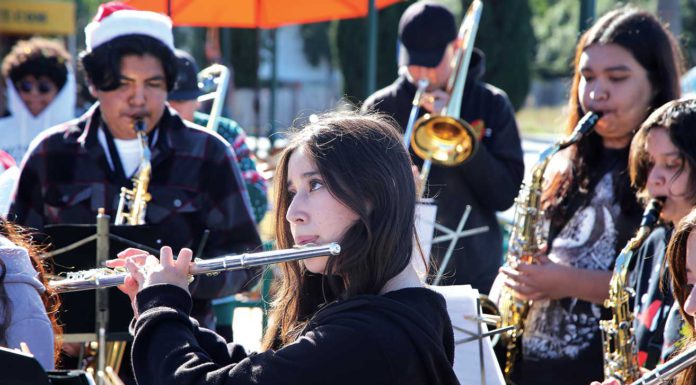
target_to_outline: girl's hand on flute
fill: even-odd
[[[147,256],[145,261],[144,268],[140,268],[139,262],[132,257],[126,260],[126,267],[133,277],[138,282],[140,291],[146,287],[158,284],[172,284],[188,291],[189,279],[189,271],[193,253],[190,249],[186,248],[181,249],[176,259],[174,259],[172,249],[168,246],[163,246],[160,251],[160,257],[159,261],[153,256]]]
[[[139,249],[133,248],[129,248],[117,254],[117,259],[110,260],[106,261],[106,267],[113,268],[125,267],[127,259],[131,259],[136,263],[143,266],[149,253]],[[135,318],[137,319],[138,317],[137,307],[135,301],[135,297],[139,289],[139,285],[136,279],[130,274],[125,277],[124,284],[118,286],[118,289],[128,295],[130,299]]]

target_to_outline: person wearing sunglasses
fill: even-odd
[[[19,40],[2,62],[1,71],[7,94],[7,107],[10,115],[0,119],[0,149],[7,151],[19,164],[33,138],[45,129],[74,118],[74,113],[76,98],[76,88],[74,76],[70,68],[71,56],[60,42],[37,37],[26,40]]]

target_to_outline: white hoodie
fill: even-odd
[[[69,69],[65,84],[50,104],[37,116],[33,116],[19,96],[18,92],[10,79],[6,80],[8,110],[12,113],[10,117],[0,118],[0,148],[13,156],[17,163],[20,163],[31,141],[41,132],[46,129],[75,118],[76,92],[75,76]]]

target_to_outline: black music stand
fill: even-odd
[[[74,370],[45,371],[37,360],[31,355],[16,350],[0,347],[0,385],[94,385],[93,381],[84,371]]]
[[[191,247],[191,244],[183,244],[170,234],[163,234],[157,226],[140,225],[136,226],[110,226],[110,218],[101,208],[96,218],[96,225],[50,225],[43,228],[54,248],[46,257],[53,257],[56,273],[76,272],[104,266],[106,260],[116,258],[117,253],[129,247],[134,247],[146,250],[156,255],[166,238],[168,244],[174,248]],[[98,341],[97,368],[98,372],[104,372],[106,365],[106,341],[130,341],[128,327],[133,314],[128,297],[114,288],[78,292],[66,293],[61,294],[62,308],[58,317],[65,326],[64,340],[70,342],[84,342],[94,340]]]
[[[65,273],[81,271],[104,266],[97,266],[96,258],[97,242],[97,226],[90,224],[74,224],[72,225],[47,225],[44,230],[52,247],[52,260],[56,274],[65,275]],[[170,234],[162,234],[158,226],[142,225],[134,226],[108,225],[108,259],[113,259],[120,252],[129,247],[142,248],[158,256],[160,247],[164,245],[163,240],[175,250],[185,247],[191,248],[191,244],[180,242]],[[59,313],[59,321],[64,324],[64,333],[69,334],[95,333],[95,289],[61,294],[61,309]],[[116,288],[102,289],[108,292],[109,314],[107,332],[110,340],[129,340],[128,328],[133,315],[128,297]]]
[[[96,268],[96,240],[95,236],[97,229],[95,225],[50,225],[45,227],[44,231],[48,236],[54,252],[73,248],[56,254],[52,257],[55,273],[61,275],[72,272]],[[96,290],[61,293],[61,308],[58,314],[59,321],[64,325],[64,334],[75,334],[96,333],[95,316],[96,312],[95,305]],[[109,226],[108,244],[108,259],[116,258],[117,253],[129,247],[139,247],[157,253],[160,246],[159,238],[151,226]],[[129,340],[128,327],[133,314],[128,297],[116,288],[103,289],[108,293],[109,312],[107,334],[109,340]]]
[[[0,384],[5,385],[51,385],[48,376],[36,359],[31,355],[11,349],[0,347],[0,377]]]

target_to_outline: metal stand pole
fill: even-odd
[[[104,376],[106,365],[106,332],[108,325],[109,311],[108,290],[98,289],[95,294],[95,307],[96,311],[95,318],[95,328],[97,332],[98,344],[97,379],[98,385],[104,385]],[[97,240],[96,238],[97,249],[96,266],[103,266],[109,257],[109,228],[110,216],[105,214],[103,208],[99,208],[96,223]]]

